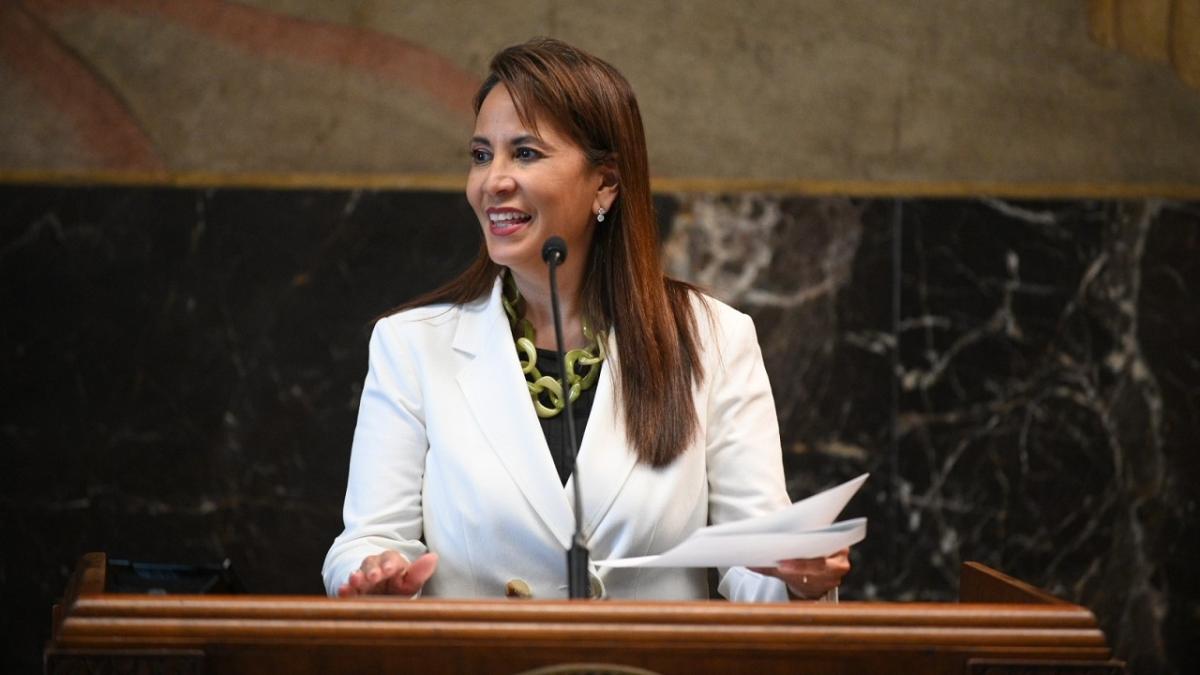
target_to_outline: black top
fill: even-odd
[[[566,419],[566,410],[550,418],[538,418],[561,482],[565,486],[574,464],[574,459],[571,455],[571,450]],[[577,400],[573,402],[571,407],[575,420],[575,427],[578,441],[581,443],[599,382],[595,384],[582,392]],[[537,368],[542,375],[559,379],[561,370],[557,354],[554,350],[537,349]],[[599,367],[604,367],[602,362]]]

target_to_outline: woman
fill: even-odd
[[[501,51],[492,61],[491,73],[478,93],[467,197],[482,227],[484,241],[476,262],[455,281],[378,322],[370,344],[370,361],[354,441],[344,515],[346,528],[330,549],[322,572],[329,594],[565,597],[565,555],[573,530],[571,459],[560,440],[565,421],[553,382],[538,376],[559,372],[542,244],[552,234],[564,238],[569,252],[558,273],[567,356],[581,441],[577,464],[584,507],[583,522],[592,559],[638,556],[666,551],[701,526],[759,515],[787,506],[776,413],[750,318],[663,274],[650,193],[645,143],[638,105],[626,80],[610,65],[563,43],[542,38]],[[780,600],[817,597],[837,586],[849,567],[846,550],[824,559],[786,561],[775,568],[722,570],[719,592],[733,600]],[[704,569],[592,568],[593,590],[610,597],[680,599],[708,597]]]

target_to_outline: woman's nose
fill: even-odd
[[[494,162],[490,169],[485,182],[485,189],[492,194],[504,194],[512,191],[516,188],[516,183],[507,164]]]

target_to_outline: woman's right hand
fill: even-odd
[[[411,596],[419,591],[436,570],[438,559],[437,553],[426,553],[412,562],[396,551],[385,552],[365,558],[360,566],[338,590],[338,597],[351,597],[359,595],[380,595],[385,594]]]

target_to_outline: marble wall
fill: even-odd
[[[755,316],[778,403],[791,493],[797,497],[867,470],[873,477],[847,513],[871,517],[871,535],[855,552],[844,598],[904,600],[953,598],[961,560],[980,560],[1092,608],[1132,672],[1192,672],[1199,662],[1200,592],[1193,572],[1200,560],[1194,484],[1200,473],[1193,441],[1200,429],[1200,204],[1157,201],[906,200],[683,194],[658,197],[669,268]],[[320,593],[320,559],[340,525],[340,506],[371,317],[461,269],[478,244],[473,220],[461,196],[451,193],[0,186],[0,439],[7,470],[0,472],[0,598],[5,672],[37,672],[53,600],[79,555],[94,549],[137,560],[207,562],[230,558],[249,590],[264,593]]]
[[[700,281],[755,316],[776,392],[794,496],[870,469],[869,493],[853,507],[872,517],[872,536],[856,552],[850,594],[864,599],[949,599],[963,560],[980,560],[1093,609],[1131,672],[1191,672],[1197,663],[1198,591],[1193,570],[1200,561],[1194,485],[1200,474],[1194,441],[1200,432],[1200,210],[1196,203],[1082,201],[1013,203],[996,200],[912,201],[696,196],[681,198],[667,249],[675,272]]]

